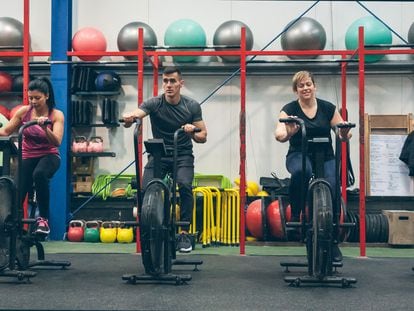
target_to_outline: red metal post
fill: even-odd
[[[27,90],[29,79],[29,62],[30,40],[30,19],[29,21],[30,15],[30,0],[24,0],[24,6],[23,29],[23,83],[23,104],[26,105],[28,104],[28,99]]]
[[[246,194],[246,176],[245,172],[246,162],[246,98],[246,30],[244,26],[241,30],[241,43],[240,64],[241,68],[240,75],[240,103],[241,107],[240,116],[240,165],[240,210],[240,254],[243,255],[245,254],[245,216]]]
[[[364,28],[359,26],[359,42],[358,46],[359,68],[359,122],[360,162],[360,172],[359,176],[360,180],[359,191],[360,195],[359,200],[359,210],[360,218],[359,216],[360,226],[360,256],[365,258],[366,254],[366,229],[365,216],[366,212],[365,199],[365,144],[364,119],[365,111],[364,107],[365,103],[365,58],[364,35]]]
[[[343,200],[346,205],[347,201],[347,146],[346,141],[341,144],[341,186],[342,184],[341,191]],[[348,119],[347,112],[347,91],[346,93],[347,81],[346,77],[347,71],[347,63],[342,61],[341,66],[341,108],[342,112],[341,114],[343,119],[346,120]],[[342,59],[346,59],[346,55],[342,55]],[[346,217],[346,215],[343,216]]]

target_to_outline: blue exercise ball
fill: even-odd
[[[287,30],[282,34],[281,39],[281,43],[282,49],[286,51],[293,50],[324,50],[326,43],[326,33],[323,27],[319,22],[314,19],[307,17],[302,17],[302,18],[290,22],[286,27]],[[302,56],[298,55],[289,55],[288,57],[292,59],[309,58],[316,58],[317,55]]]
[[[171,47],[178,46],[194,47],[206,45],[206,34],[204,30],[200,24],[193,20],[189,19],[180,19],[170,24],[167,29],[164,36],[164,44]],[[192,62],[198,60],[198,56],[173,56],[174,61],[179,62]],[[177,49],[171,48],[171,50],[181,50]],[[191,50],[197,50],[196,48]]]
[[[116,73],[112,71],[102,71],[96,76],[95,83],[95,87],[96,91],[109,92],[114,92],[119,91],[119,90],[121,86],[121,81],[120,76]]]
[[[373,16],[367,16],[357,20],[350,25],[346,33],[345,38],[345,45],[348,50],[356,50],[358,47],[358,35],[360,26],[364,27],[364,45],[375,44],[392,44],[392,35],[390,30],[386,26]],[[380,55],[368,55],[364,58],[366,62],[375,62],[380,60],[385,56],[382,54]]]
[[[119,51],[136,51],[138,48],[138,29],[141,28],[143,29],[143,36],[144,46],[157,46],[157,38],[156,34],[152,28],[147,24],[142,22],[134,21],[136,22],[131,22],[122,27],[118,34],[117,39],[117,44]],[[136,60],[138,56],[125,56],[126,59],[131,60]]]
[[[254,40],[252,31],[246,24],[240,21],[236,20],[230,20],[221,24],[216,30],[214,34],[213,43],[215,45],[225,45],[229,46],[234,45],[240,45],[241,35],[241,29],[243,26],[246,30],[246,50],[251,50],[253,47]],[[236,62],[241,59],[237,56],[220,56],[223,61],[232,62]],[[216,51],[229,50],[225,48],[215,48]]]

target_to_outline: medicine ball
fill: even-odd
[[[95,80],[95,87],[97,91],[117,91],[120,89],[121,85],[121,80],[118,74],[114,72],[110,71],[106,71],[98,74]]]
[[[23,90],[23,75],[18,75],[14,77],[12,83],[11,91],[16,92],[22,92]],[[31,74],[29,77],[29,82],[33,80],[34,78]]]

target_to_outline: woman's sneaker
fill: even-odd
[[[177,241],[177,250],[182,253],[188,253],[192,251],[192,245],[190,237],[186,233],[182,233],[178,236]]]
[[[47,235],[50,233],[50,229],[47,220],[41,217],[38,217],[36,220],[36,225],[35,234],[40,234]]]

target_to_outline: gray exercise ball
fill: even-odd
[[[13,18],[9,17],[0,17],[0,47],[13,46],[17,46],[22,48],[10,49],[1,48],[0,51],[23,51],[23,41],[24,35],[23,24],[19,21]],[[21,61],[21,57],[0,57],[3,62],[16,62]]]
[[[314,19],[307,17],[303,17],[296,21],[297,22],[292,21],[286,26],[287,30],[283,33],[281,37],[281,41],[282,49],[286,51],[291,50],[322,50],[325,48],[326,40],[326,33],[323,27],[319,22]],[[293,56],[287,56],[292,59],[307,58],[315,58],[318,56],[300,56],[297,55]]]
[[[251,50],[253,46],[254,41],[253,34],[249,27],[244,23],[240,21],[236,20],[230,20],[221,24],[216,30],[214,34],[213,43],[215,45],[235,45],[239,46],[241,38],[241,28],[244,27],[246,28],[246,50]],[[220,56],[223,61],[231,62],[235,62],[239,61],[239,56]],[[229,50],[225,48],[215,48],[216,51]]]
[[[131,22],[122,27],[118,34],[117,43],[119,51],[136,51],[138,47],[138,29],[143,27],[144,41],[144,46],[157,46],[157,38],[156,34],[152,28],[148,24],[141,22]],[[131,60],[135,60],[138,58],[134,56],[127,56],[124,58]]]
[[[409,29],[407,38],[409,43],[412,44],[414,44],[414,22],[413,22],[410,27]]]

